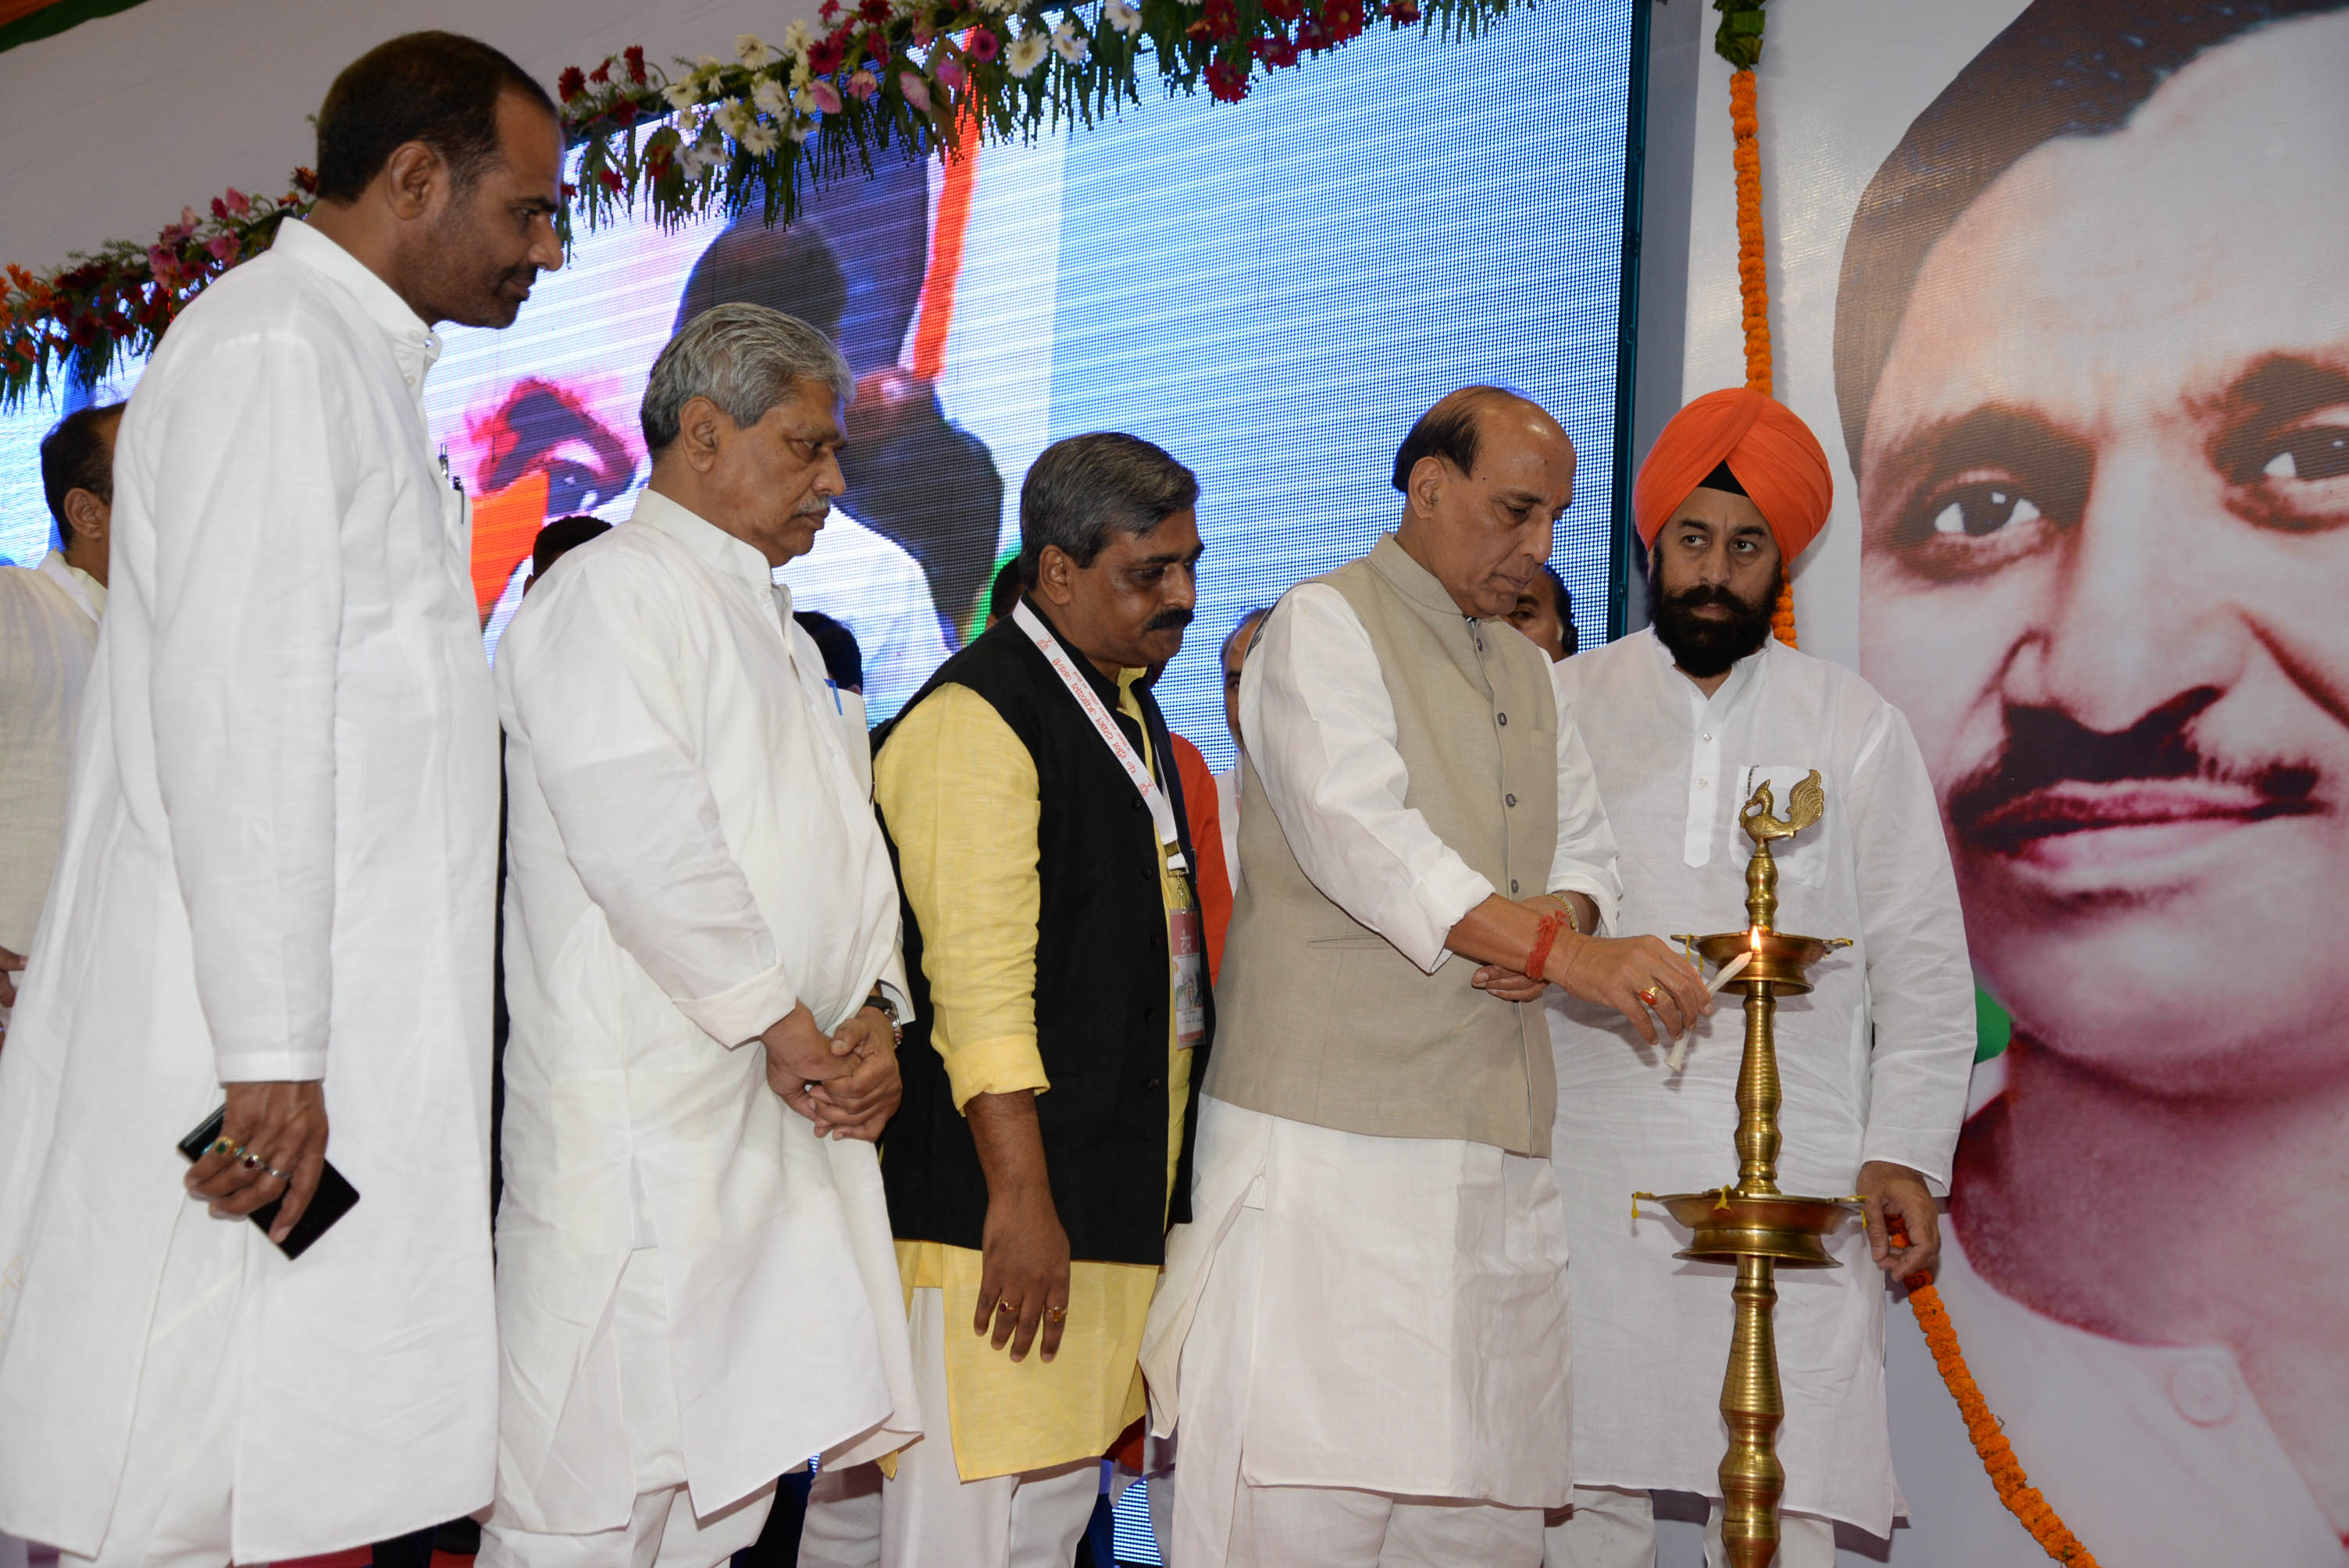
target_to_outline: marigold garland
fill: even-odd
[[[1910,1304],[1943,1380],[1959,1407],[1971,1440],[2002,1504],[2017,1518],[2051,1559],[2082,1568],[2097,1568],[2097,1561],[2063,1522],[2038,1489],[2029,1486],[2026,1474],[1968,1368],[1949,1316],[1930,1272],[1918,1272],[1903,1281]],[[1895,1247],[1907,1247],[1909,1237],[1897,1219],[1889,1226],[1888,1238]]]
[[[1766,258],[1761,204],[1761,188],[1754,73],[1749,67],[1733,71],[1731,79],[1731,122],[1733,127],[1739,247],[1738,270],[1748,388],[1768,394],[1773,390],[1774,370],[1768,320]],[[1790,575],[1784,578],[1771,623],[1775,635],[1789,647],[1797,645]]]

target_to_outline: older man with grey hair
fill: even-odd
[[[900,1098],[894,1032],[906,1016],[895,881],[870,800],[870,754],[771,570],[809,550],[835,493],[849,373],[828,339],[806,325],[761,306],[709,310],[683,329],[656,361],[641,412],[653,475],[629,521],[582,547],[523,606],[499,645],[496,672],[511,789],[506,967],[511,1011],[498,1281],[502,1377],[497,1499],[481,1551],[483,1564],[714,1565],[756,1540],[781,1474],[816,1454],[844,1464],[899,1447],[920,1427],[874,1140]]]

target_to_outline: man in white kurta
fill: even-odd
[[[113,446],[122,408],[115,405],[78,409],[52,429],[41,443],[44,489],[63,544],[31,568],[0,567],[0,1038],[4,1038],[18,978],[41,911],[63,834],[67,785],[75,728],[92,660],[106,593]]]
[[[385,46],[347,70],[319,119],[330,179],[312,223],[285,223],[269,253],[220,279],[171,326],[128,406],[116,450],[109,598],[78,739],[64,848],[0,1075],[0,1526],[87,1560],[195,1567],[305,1556],[402,1535],[483,1506],[492,1475],[495,1378],[487,1212],[490,940],[497,797],[495,715],[468,578],[464,503],[439,475],[419,397],[442,319],[505,325],[540,268],[556,265],[561,140],[546,96],[504,57],[471,41],[428,34]],[[223,1100],[232,1104],[315,1108],[290,1121],[255,1116],[247,1158],[212,1161],[214,1177],[248,1179],[212,1207],[273,1201],[323,1155],[358,1190],[359,1202],[295,1262],[251,1222],[191,1201],[177,1143]],[[353,120],[399,125],[419,77],[471,84],[496,155],[465,178],[427,140],[400,141],[372,172],[351,150]]]
[[[1176,1228],[1143,1350],[1157,1431],[1181,1424],[1174,1559],[1184,1564],[1528,1564],[1539,1562],[1543,1511],[1567,1501],[1570,1476],[1565,1225],[1549,1165],[1550,1067],[1537,998],[1545,976],[1640,1012],[1645,990],[1669,1022],[1698,1012],[1703,998],[1692,970],[1661,943],[1597,940],[1619,897],[1614,850],[1584,756],[1539,654],[1500,618],[1538,566],[1571,491],[1572,449],[1550,416],[1514,394],[1475,387],[1444,399],[1415,426],[1396,459],[1405,516],[1363,561],[1291,591],[1270,613],[1242,674],[1245,876],[1218,985],[1237,1065],[1216,1054],[1203,1096],[1192,1223]],[[1494,995],[1495,964],[1538,977]]]
[[[526,601],[501,643],[496,670],[510,782],[504,1195],[498,1220],[502,1383],[498,1498],[483,1546],[483,1563],[713,1565],[757,1539],[780,1475],[816,1455],[848,1464],[902,1445],[918,1431],[899,1286],[867,1109],[786,1103],[769,1084],[790,1029],[823,1047],[859,1017],[890,1107],[896,1080],[887,1010],[904,1011],[895,880],[872,804],[864,726],[843,709],[772,567],[807,547],[840,480],[834,451],[847,371],[821,333],[763,307],[736,304],[698,315],[655,365],[644,414],[654,473],[629,521],[576,550]],[[766,407],[720,408],[732,387]]]
[[[1780,1002],[1775,1030],[1783,1089],[1779,1182],[1788,1192],[1867,1196],[1879,1242],[1884,1207],[1900,1214],[1913,1244],[1888,1254],[1856,1222],[1828,1241],[1839,1269],[1780,1271],[1775,1327],[1786,1415],[1776,1442],[1786,1476],[1779,1562],[1790,1568],[1832,1568],[1837,1519],[1885,1537],[1902,1504],[1890,1465],[1884,1384],[1884,1274],[1930,1266],[1932,1194],[1944,1194],[1974,1047],[1971,986],[1955,884],[1930,781],[1906,721],[1855,673],[1802,654],[1768,634],[1781,570],[1816,532],[1827,511],[1826,464],[1793,415],[1757,392],[1703,398],[1669,426],[1641,474],[1634,508],[1650,549],[1653,627],[1557,665],[1561,699],[1585,738],[1624,865],[1623,929],[1661,934],[1742,925],[1749,848],[1735,816],[1757,783],[1770,781],[1779,800],[1814,769],[1826,782],[1826,816],[1777,851],[1781,929],[1854,941],[1811,969],[1812,991]],[[1733,1177],[1743,1016],[1723,1007],[1697,1029],[1682,1072],[1597,1010],[1560,998],[1550,1006],[1559,1078],[1556,1155],[1574,1254],[1569,1303],[1577,1351],[1575,1517],[1547,1532],[1552,1568],[1627,1568],[1653,1562],[1652,1488],[1715,1497],[1708,1561],[1719,1562],[1717,1474],[1727,1436],[1717,1405],[1733,1326],[1730,1267],[1676,1261],[1687,1235],[1651,1207],[1634,1220],[1630,1192],[1702,1190]]]

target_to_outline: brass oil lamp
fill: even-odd
[[[1723,1537],[1729,1561],[1738,1568],[1767,1568],[1779,1540],[1778,1506],[1785,1478],[1774,1447],[1784,1409],[1774,1338],[1775,1269],[1839,1267],[1822,1239],[1852,1214],[1850,1201],[1783,1194],[1775,1184],[1781,1093],[1774,1026],[1776,996],[1809,991],[1806,968],[1848,940],[1791,935],[1775,930],[1777,870],[1771,845],[1818,822],[1826,802],[1819,772],[1814,770],[1791,791],[1785,818],[1777,818],[1770,785],[1761,784],[1739,816],[1754,846],[1746,872],[1748,929],[1682,941],[1717,967],[1746,956],[1744,967],[1724,985],[1744,994],[1745,1034],[1736,1093],[1739,1176],[1734,1186],[1655,1199],[1694,1234],[1678,1258],[1735,1264],[1735,1327],[1719,1404],[1731,1437],[1718,1472],[1723,1496]]]

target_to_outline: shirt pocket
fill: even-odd
[[[1828,861],[1826,844],[1838,807],[1830,792],[1822,820],[1788,839],[1773,840],[1773,854],[1782,878],[1809,888],[1821,888],[1826,884]],[[1772,814],[1783,820],[1789,811],[1793,790],[1815,770],[1809,764],[1759,764],[1745,769],[1732,817],[1734,846],[1742,856],[1751,852],[1751,842],[1736,825],[1736,816],[1760,786],[1766,782],[1773,793]]]

